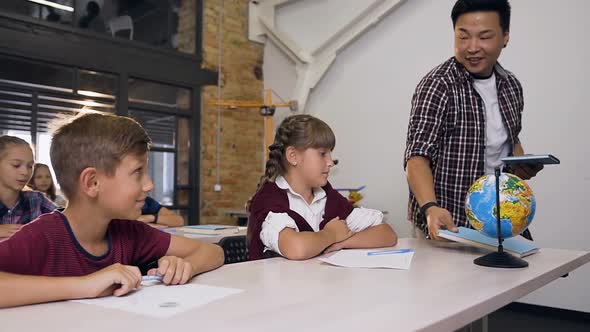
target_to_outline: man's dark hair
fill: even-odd
[[[504,33],[509,32],[510,22],[511,8],[508,0],[458,0],[455,4],[452,10],[451,16],[454,28],[459,17],[463,14],[480,11],[493,11],[498,13],[500,20],[500,25]]]

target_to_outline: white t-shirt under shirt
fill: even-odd
[[[486,112],[486,136],[485,159],[485,174],[493,174],[495,168],[502,165],[501,159],[507,156],[510,152],[511,148],[507,131],[502,120],[498,102],[496,80],[495,72],[492,76],[486,79],[474,79],[473,82],[475,89],[483,100]]]
[[[319,227],[323,219],[326,203],[326,192],[321,188],[314,188],[313,193],[314,197],[311,204],[307,203],[304,198],[293,190],[283,176],[278,176],[275,182],[278,187],[287,191],[287,195],[289,202],[289,208],[303,217],[315,232],[319,231]],[[282,255],[279,248],[279,233],[285,228],[291,228],[299,231],[295,221],[286,213],[279,213],[269,212],[262,225],[262,229],[260,233],[260,238],[265,247],[265,251],[269,249]],[[381,224],[383,220],[383,215],[381,211],[364,208],[355,208],[346,219],[347,227],[354,232],[359,232],[367,228]]]

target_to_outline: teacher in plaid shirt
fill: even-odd
[[[454,28],[454,56],[435,68],[420,81],[413,96],[408,130],[404,164],[410,188],[408,216],[415,224],[418,236],[422,236],[418,230],[430,238],[437,239],[438,230],[442,227],[457,232],[456,226],[468,226],[465,210],[465,198],[469,188],[476,179],[489,173],[502,164],[501,159],[509,155],[523,155],[524,151],[518,136],[521,130],[521,118],[524,105],[522,86],[515,76],[496,61],[509,40],[510,6],[507,0],[458,0],[453,8],[451,16]],[[535,175],[541,168],[523,166],[513,169],[514,174],[524,179],[528,179]]]

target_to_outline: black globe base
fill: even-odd
[[[474,263],[481,266],[497,268],[521,268],[528,267],[529,263],[524,260],[507,253],[508,252],[492,252],[474,260]]]

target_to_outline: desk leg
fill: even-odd
[[[488,316],[485,316],[480,319],[475,321],[456,331],[454,332],[488,332]]]

